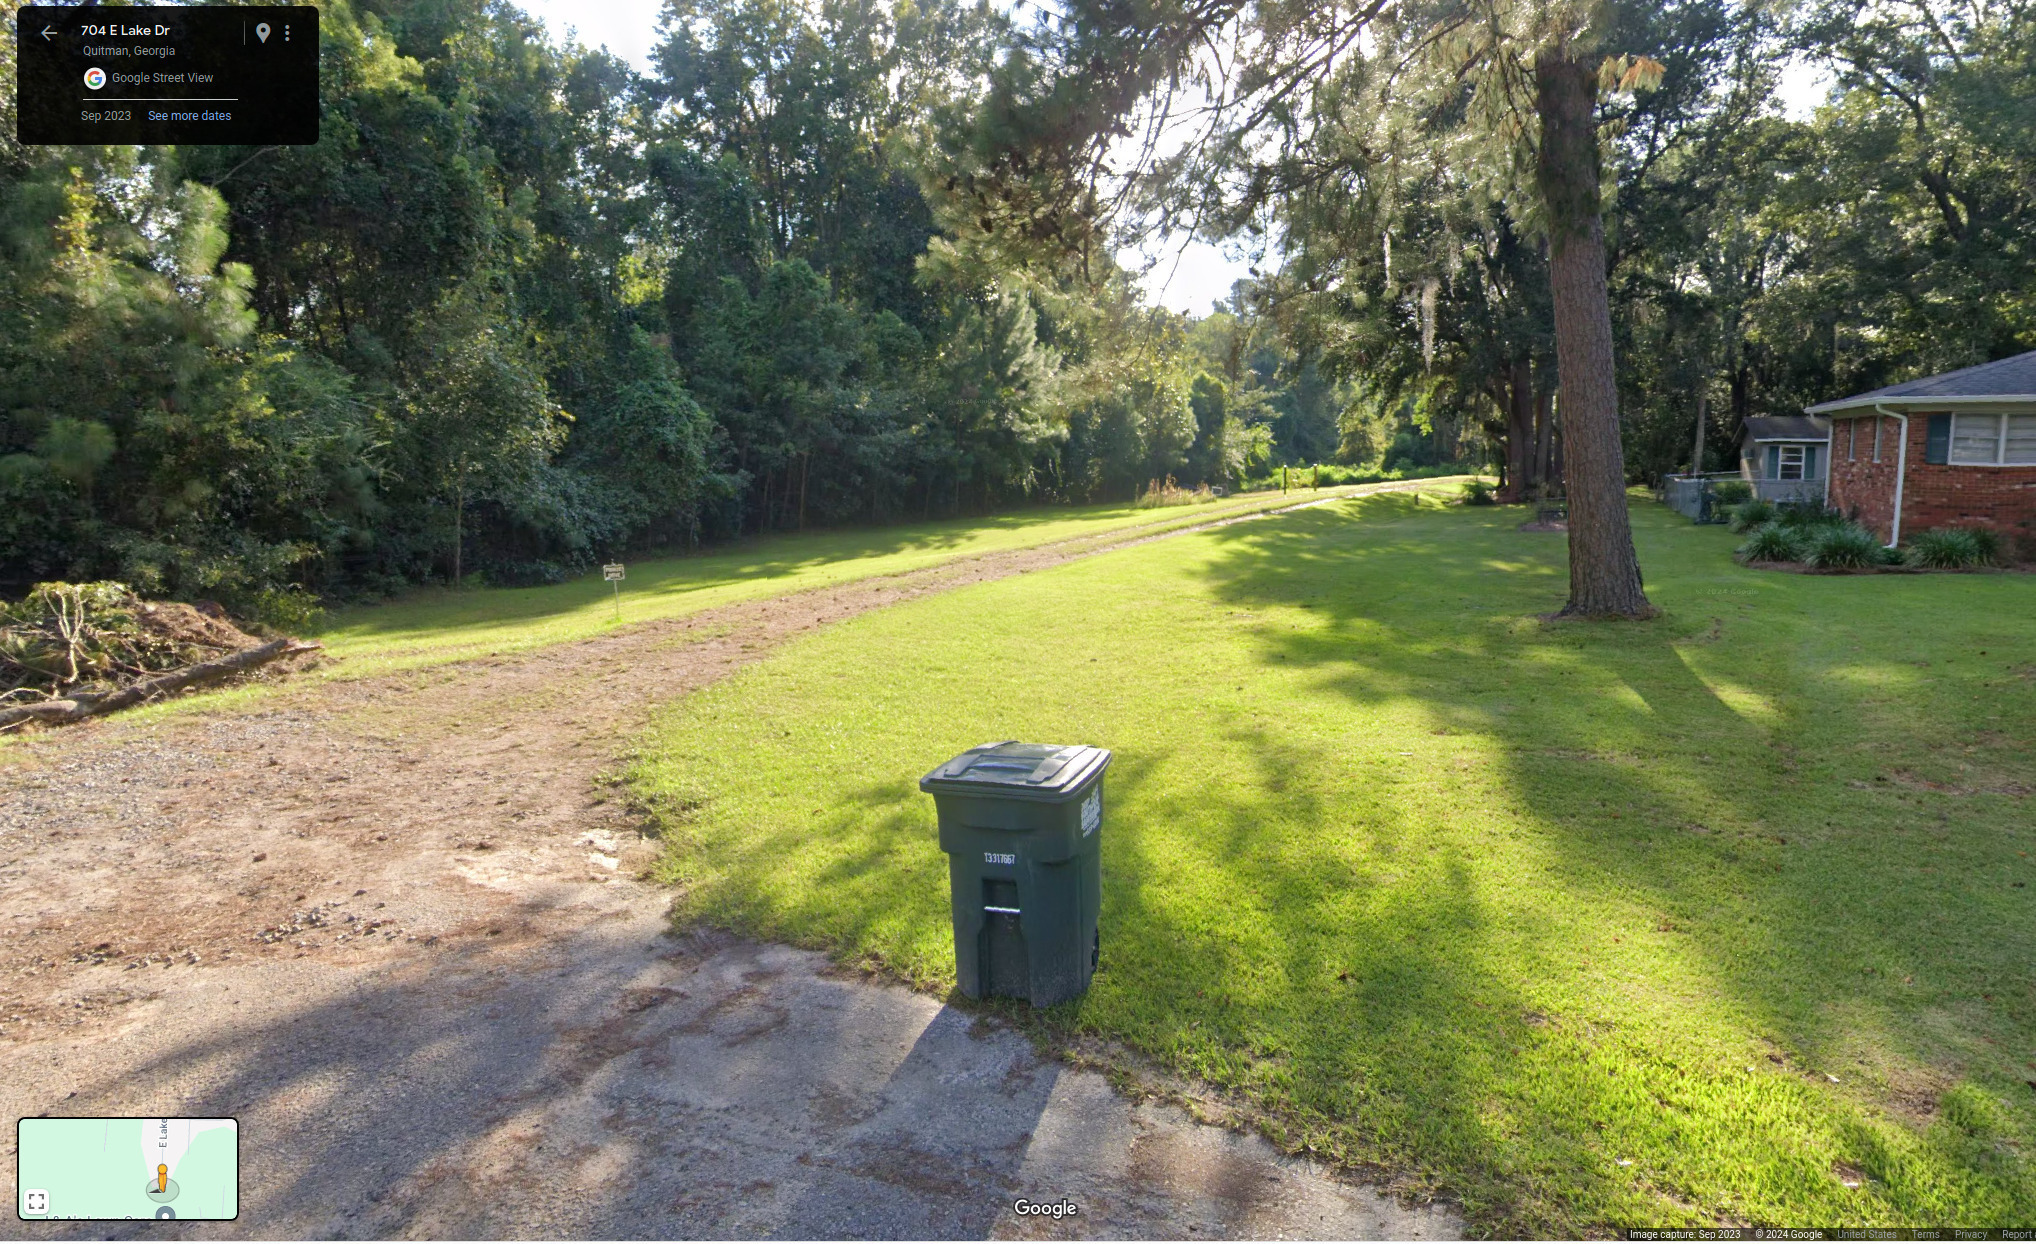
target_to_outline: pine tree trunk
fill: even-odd
[[[463,583],[463,524],[464,502],[464,483],[463,479],[456,489],[455,517],[453,582],[456,589]]]
[[[1536,449],[1531,368],[1523,361],[1512,364],[1509,382],[1505,382],[1507,430],[1507,481],[1503,499],[1511,504],[1529,501],[1536,473],[1532,466]]]
[[[1599,184],[1600,164],[1594,108],[1596,69],[1563,50],[1549,49],[1537,56],[1537,102],[1542,130],[1536,181],[1547,208],[1551,241],[1550,268],[1562,410],[1571,580],[1570,597],[1559,617],[1644,618],[1656,613],[1643,593],[1627,509],[1618,413]]]
[[[1535,444],[1529,488],[1537,499],[1543,498],[1548,491],[1550,484],[1557,481],[1553,457],[1553,393],[1545,388],[1535,393]]]

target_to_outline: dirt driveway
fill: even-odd
[[[242,1185],[238,1222],[142,1229],[211,1237],[1243,1235],[1340,1237],[1456,1235],[1461,1224],[1442,1207],[1409,1207],[1172,1109],[1123,1101],[1097,1076],[1042,1059],[1018,1036],[915,993],[834,974],[818,956],[699,933],[672,934],[662,893],[632,879],[653,854],[607,774],[653,708],[722,676],[801,632],[904,599],[1044,567],[1131,541],[1094,540],[954,562],[925,571],[760,601],[563,646],[387,678],[285,685],[250,707],[87,724],[27,741],[0,777],[0,1107],[19,1115],[235,1116],[241,1121]],[[1017,1217],[1016,1197],[1078,1204],[1071,1219]],[[6,1216],[0,1236],[90,1233]]]

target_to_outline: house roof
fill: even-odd
[[[1806,407],[1807,413],[1817,414],[1878,404],[1895,404],[1907,406],[1940,401],[2015,402],[2036,402],[2036,350],[2010,357]]]
[[[1752,442],[1781,441],[1828,442],[1830,435],[1828,423],[1824,420],[1806,416],[1749,416],[1743,421],[1739,440]]]

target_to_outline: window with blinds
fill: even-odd
[[[2036,465],[2036,414],[1974,414],[1960,413],[1952,417],[1948,462],[1957,465]]]

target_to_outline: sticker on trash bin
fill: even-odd
[[[1100,824],[1100,788],[1092,791],[1083,803],[1081,815],[1082,835],[1086,836],[1096,831]]]
[[[985,852],[984,857],[986,863],[998,865],[1015,865],[1016,857],[1014,853],[1003,853]]]

